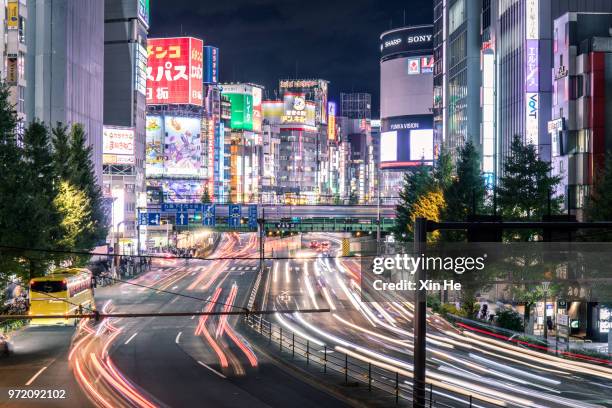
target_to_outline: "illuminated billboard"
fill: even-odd
[[[281,124],[293,124],[300,125],[315,126],[316,116],[316,104],[311,101],[306,101],[305,95],[301,93],[285,93],[283,99],[283,113],[281,117]]]
[[[201,120],[197,118],[180,117],[168,115],[164,117],[165,138],[164,143],[164,173],[167,175],[173,175],[196,176],[200,174],[201,160]]]
[[[328,102],[328,139],[331,140],[335,140],[336,138],[336,104],[333,102]]]
[[[328,94],[328,81],[321,79],[292,79],[290,80],[281,80],[279,83],[279,87],[282,94],[288,93],[293,94],[304,94],[306,100],[315,102],[315,123],[327,124]]]
[[[397,139],[398,131],[389,131],[387,132],[382,132],[381,134],[380,147],[381,145],[380,156],[380,162],[393,162],[397,161]]]
[[[423,164],[432,166],[435,154],[433,132],[433,119],[432,115],[413,115],[407,116],[388,118],[382,120],[380,145],[381,149],[380,154],[381,168],[402,168],[416,166]]]
[[[209,46],[204,46],[204,84],[214,84],[218,83],[219,55],[219,51],[217,47]]]
[[[384,60],[400,56],[423,55],[433,54],[433,34],[434,32],[433,25],[422,25],[420,26],[404,27],[387,31],[380,36],[380,42],[381,60]]]
[[[160,116],[147,115],[146,120],[146,142],[145,165],[146,176],[159,176],[163,174],[163,118]]]
[[[244,94],[228,93],[230,94],[225,94],[229,99],[231,103],[231,114],[230,127],[233,129],[253,130],[253,96],[250,94]]]
[[[256,132],[262,132],[263,115],[262,104],[263,93],[263,89],[258,87],[252,87],[252,98],[253,120],[253,126],[252,130]]]
[[[149,2],[150,4],[150,0],[138,0],[138,16],[144,24],[148,27],[149,25],[150,7]]]
[[[131,128],[104,126],[103,129],[103,164],[134,164],[134,130]]]
[[[201,40],[190,37],[180,37],[176,38],[166,38],[148,39],[147,89],[146,100],[147,104],[189,104],[202,106],[203,102],[203,44]]]
[[[202,197],[204,190],[204,182],[197,180],[164,180],[162,184],[162,189],[165,202],[198,202]]]

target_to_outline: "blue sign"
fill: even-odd
[[[239,205],[234,204],[230,204],[228,208],[229,212],[228,213],[228,223],[229,227],[233,228],[237,228],[240,226],[241,220],[241,206]]]
[[[152,226],[157,226],[161,225],[161,214],[159,213],[147,213],[147,219],[148,221],[147,225]]]
[[[218,83],[218,78],[219,56],[218,48],[210,46],[204,46],[204,84],[214,84]]]
[[[148,223],[147,213],[143,212],[139,212],[138,215],[138,224],[142,226],[143,225],[147,225]]]
[[[205,203],[203,210],[203,217],[202,222],[204,226],[209,226],[214,227],[216,224],[216,208],[214,204],[210,204],[206,205]]]
[[[257,227],[257,214],[258,212],[257,205],[249,205],[248,210],[248,225],[250,229],[256,229]]]
[[[202,211],[203,205],[202,203],[163,203],[161,206],[161,210],[165,212],[167,211],[172,212]]]
[[[188,225],[189,216],[187,212],[177,212],[176,215],[176,225],[179,225],[184,226]]]

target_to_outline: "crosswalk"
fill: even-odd
[[[245,272],[249,271],[253,272],[258,270],[258,266],[233,266],[228,269],[230,271],[241,271]]]

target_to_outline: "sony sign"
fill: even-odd
[[[415,36],[411,36],[407,37],[407,43],[410,44],[428,42],[430,42],[432,38],[432,35],[413,35]]]

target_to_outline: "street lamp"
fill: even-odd
[[[543,334],[544,340],[547,340],[548,332],[547,318],[548,320],[547,313],[547,293],[550,286],[550,282],[545,280],[542,284],[544,300],[544,317],[543,321],[544,325],[544,329]]]

